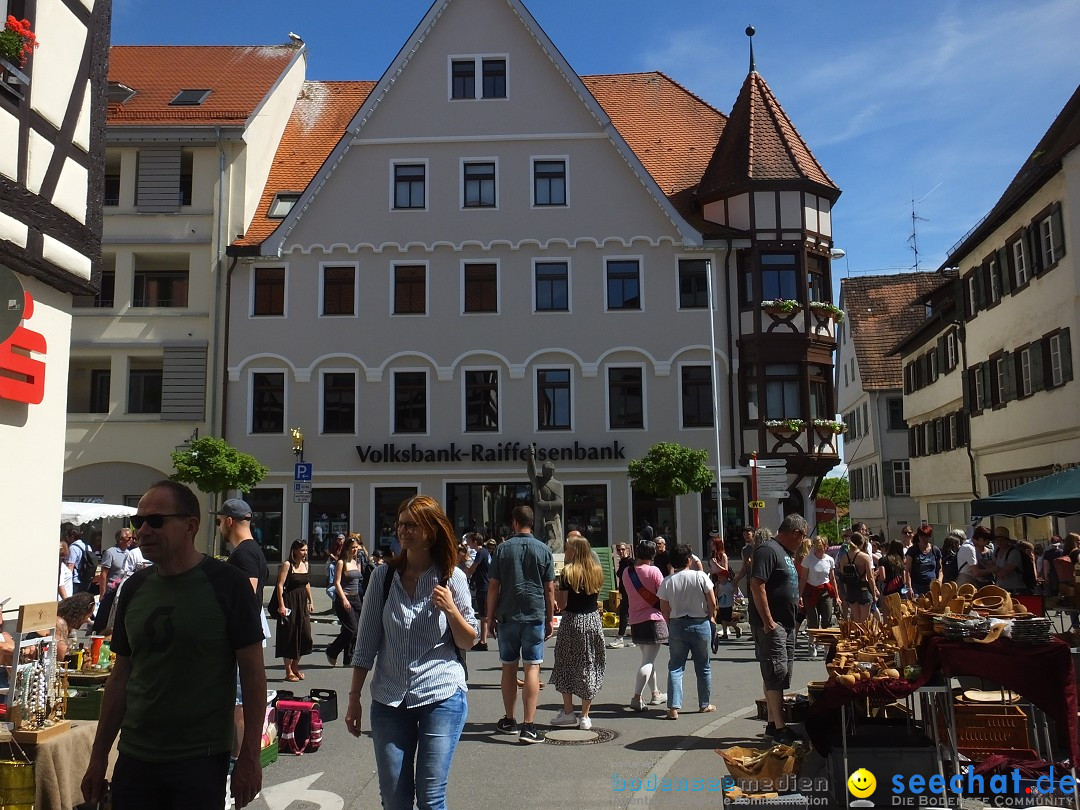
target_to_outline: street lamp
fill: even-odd
[[[300,428],[294,426],[289,432],[292,439],[292,451],[296,459],[297,463],[303,463],[304,459],[304,435]],[[308,523],[308,516],[307,514],[308,504],[307,500],[301,503],[301,527],[299,535],[299,539],[306,541],[306,531]],[[300,496],[296,495],[293,499],[298,500]]]

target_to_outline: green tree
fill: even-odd
[[[213,495],[229,490],[250,491],[262,481],[270,471],[252,456],[235,449],[222,439],[211,437],[203,437],[191,441],[186,448],[172,452],[171,459],[176,471],[171,478],[182,483],[192,484],[205,493]]]
[[[818,533],[829,538],[831,543],[838,543],[840,539],[840,534],[844,529],[849,527],[851,522],[850,511],[850,497],[849,482],[846,476],[824,478],[818,488],[817,497],[831,499],[836,506],[837,510],[837,520],[817,526]]]
[[[695,450],[676,443],[661,442],[653,446],[642,459],[629,461],[628,476],[635,489],[661,497],[671,497],[701,491],[712,485],[714,478],[707,466],[708,454],[703,450]]]

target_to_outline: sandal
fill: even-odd
[[[285,680],[291,682],[296,682],[300,681],[300,678],[296,676],[292,675],[287,675],[289,676],[286,676]]]
[[[304,673],[298,671],[297,675],[299,680],[304,680],[306,676],[305,675]]]
[[[671,720],[678,720],[678,709],[669,709],[666,716],[666,719]]]
[[[708,713],[717,711],[715,705],[710,704],[706,706],[699,709],[700,713]]]

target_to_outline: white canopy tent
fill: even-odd
[[[82,525],[96,520],[126,517],[136,514],[137,508],[115,504],[62,501],[60,523],[71,523],[77,525]]]

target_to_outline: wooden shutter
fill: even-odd
[[[1003,247],[997,251],[997,270],[1000,280],[1000,285],[1002,297],[1011,294],[1013,274],[1011,263],[1011,254],[1007,247]]]
[[[144,147],[139,150],[137,165],[137,207],[140,212],[159,213],[178,212],[181,204],[180,196],[181,152],[180,147]]]
[[[1070,382],[1073,378],[1073,364],[1071,354],[1070,329],[1065,329],[1060,333],[1060,348],[1062,371],[1062,379],[1063,383]]]
[[[207,342],[201,341],[192,343],[165,344],[163,351],[163,369],[161,419],[165,421],[193,421],[200,422],[205,419],[207,355]]]
[[[1053,241],[1053,251],[1055,261],[1059,261],[1065,254],[1064,230],[1062,213],[1060,203],[1055,203],[1051,214],[1051,218]]]
[[[1044,270],[1040,245],[1038,223],[1034,223],[1032,226],[1024,228],[1022,237],[1024,241],[1026,251],[1029,264],[1029,277],[1035,276],[1039,274]]]
[[[1015,366],[1013,355],[1007,352],[1002,355],[1004,371],[1002,383],[1001,400],[1003,403],[1017,399]]]

